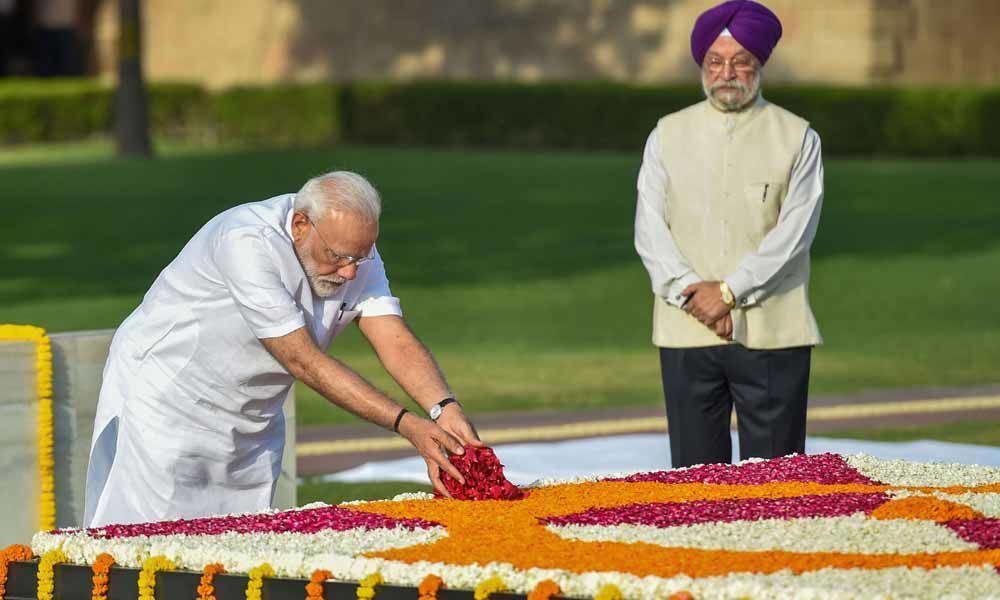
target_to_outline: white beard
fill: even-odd
[[[760,69],[755,73],[749,87],[738,80],[730,81],[717,81],[709,87],[702,78],[704,94],[713,107],[723,112],[736,112],[742,110],[751,104],[757,99],[760,89]],[[720,89],[734,89],[740,92],[732,101],[725,101],[718,97],[715,92]]]
[[[335,295],[341,286],[347,280],[336,275],[319,275],[317,264],[311,257],[304,253],[300,253],[298,247],[293,246],[300,263],[306,275],[313,293],[317,296],[323,298],[327,298]],[[305,241],[307,244],[313,235],[311,232]]]

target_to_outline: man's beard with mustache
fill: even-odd
[[[304,271],[305,272],[311,288],[316,296],[323,298],[327,298],[336,294],[342,284],[347,281],[345,278],[334,275],[319,275],[317,263],[311,257],[304,253],[300,253],[298,247],[295,247],[295,252]]]
[[[714,107],[723,112],[733,112],[741,110],[757,99],[760,87],[760,72],[758,71],[754,76],[749,86],[737,80],[729,81],[718,81],[709,86],[703,81],[703,90],[708,100]],[[718,97],[715,92],[721,89],[734,89],[740,93],[734,99],[728,102]]]

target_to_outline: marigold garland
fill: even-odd
[[[555,581],[549,579],[538,582],[531,592],[527,595],[527,600],[547,600],[561,593],[561,588]]]
[[[176,569],[176,565],[169,559],[162,555],[158,555],[147,558],[144,562],[138,577],[138,600],[155,600],[156,572],[163,570],[171,570]]]
[[[40,530],[47,531],[56,528],[56,512],[54,466],[54,441],[53,408],[52,404],[53,376],[51,343],[44,329],[35,326],[13,325],[0,325],[0,341],[21,341],[34,342],[36,347],[35,369],[38,404],[37,429],[38,473],[40,491],[38,510],[38,525]]]
[[[37,570],[37,600],[52,600],[54,593],[54,565],[67,562],[67,555],[60,549],[54,549],[45,553],[40,559]]]
[[[274,577],[275,572],[271,565],[265,562],[249,571],[248,575],[249,579],[245,593],[246,600],[261,600],[262,595],[263,577]]]
[[[438,591],[443,587],[443,580],[438,576],[434,574],[427,574],[418,586],[419,600],[436,600]]]
[[[214,584],[214,578],[217,574],[227,572],[221,563],[211,563],[206,565],[203,569],[197,590],[199,595],[197,600],[216,600]]]
[[[605,584],[598,592],[595,597],[595,600],[623,600],[623,595],[620,589],[616,586],[612,584]]]
[[[695,597],[688,591],[684,590],[675,593],[668,597],[668,600],[695,600]]]
[[[0,554],[0,598],[4,598],[6,591],[6,584],[9,572],[8,567],[9,563],[15,561],[24,561],[29,560],[34,556],[31,548],[18,544],[14,544],[4,549]]]
[[[474,593],[474,600],[487,600],[492,594],[500,592],[506,591],[507,587],[500,577],[494,576],[480,582],[476,587]]]
[[[92,600],[107,600],[109,588],[108,586],[110,569],[115,563],[114,557],[108,553],[101,553],[96,558],[92,566],[92,591],[91,596]]]
[[[383,576],[377,571],[360,580],[356,593],[357,598],[360,600],[371,600],[375,595],[375,588],[384,582]]]
[[[306,600],[323,600],[323,596],[324,588],[323,583],[327,580],[332,578],[332,574],[329,570],[323,569],[317,569],[311,574],[310,581],[305,587],[307,593]]]

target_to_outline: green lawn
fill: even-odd
[[[380,248],[409,321],[437,355],[458,394],[471,411],[648,404],[661,403],[657,358],[649,342],[651,302],[647,277],[631,246],[635,178],[640,154],[472,151],[337,147],[264,151],[170,148],[156,161],[115,161],[104,142],[8,152],[0,154],[0,196],[5,206],[0,228],[0,322],[34,323],[55,331],[115,327],[136,305],[156,274],[207,219],[229,206],[296,190],[307,177],[332,168],[356,169],[370,177],[383,194],[385,207]],[[827,343],[814,354],[812,389],[815,394],[875,388],[1000,383],[1000,257],[1000,164],[994,161],[831,161],[827,161],[827,197],[814,254],[812,301]],[[400,397],[356,330],[334,344],[331,352]],[[298,389],[300,425],[349,420],[308,389]]]
[[[852,429],[826,433],[815,434],[820,437],[850,438],[889,442],[906,441],[926,439],[957,443],[991,446],[1000,446],[1000,426],[994,421],[959,421],[928,426],[907,426],[903,425],[884,429]]]

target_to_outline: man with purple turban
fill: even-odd
[[[809,250],[817,228],[823,196],[823,171],[819,138],[805,120],[765,100],[760,93],[762,71],[782,33],[780,21],[767,7],[750,0],[729,0],[700,15],[691,36],[691,53],[700,68],[705,101],[663,117],[648,138],[638,179],[635,246],[649,274],[654,295],[653,342],[659,347],[673,467],[731,461],[730,421],[734,404],[738,420],[740,458],[780,456],[804,451],[807,396],[812,347],[822,341],[808,301]]]

